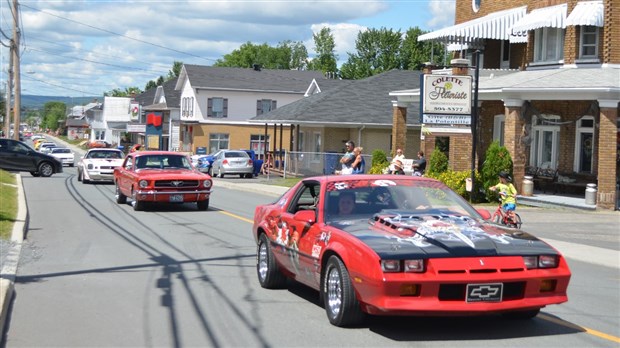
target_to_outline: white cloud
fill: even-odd
[[[455,13],[455,0],[430,0],[428,6],[431,14],[431,18],[426,23],[427,26],[432,29],[437,29],[448,26],[454,25]]]

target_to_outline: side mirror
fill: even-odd
[[[489,220],[491,218],[491,214],[488,210],[483,208],[476,209],[476,211],[481,215],[484,220]]]
[[[301,210],[296,213],[293,215],[294,220],[299,221],[305,222],[311,224],[315,223],[316,221],[315,211],[313,210]]]

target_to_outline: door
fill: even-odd
[[[530,160],[530,165],[537,167],[557,169],[558,156],[559,126],[537,126],[532,129],[533,135],[533,140],[531,145]]]

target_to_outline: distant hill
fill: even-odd
[[[103,96],[79,97],[57,96],[49,96],[27,95],[21,94],[21,107],[24,109],[42,109],[47,102],[63,102],[69,107],[76,105],[84,105],[90,103],[96,99],[100,102],[104,101],[103,100]]]

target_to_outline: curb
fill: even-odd
[[[4,334],[5,325],[9,307],[14,294],[14,285],[16,272],[21,251],[24,235],[27,227],[28,211],[23,188],[21,175],[16,173],[18,208],[16,220],[14,223],[11,237],[11,241],[14,243],[11,247],[8,255],[0,272],[0,328]]]

